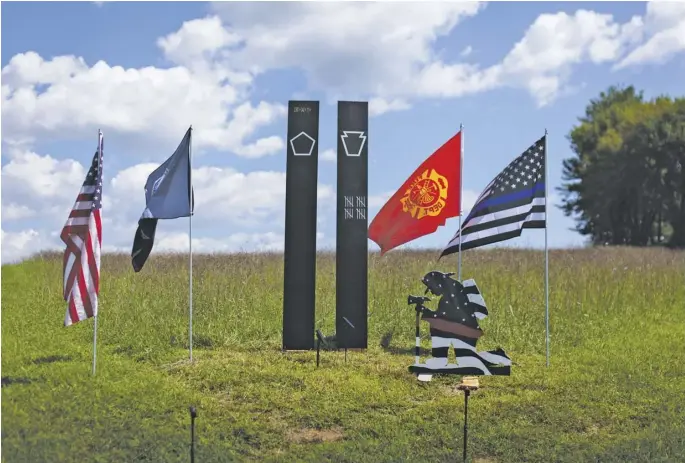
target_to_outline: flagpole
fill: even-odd
[[[544,155],[545,179],[545,312],[546,334],[546,366],[549,367],[550,363],[550,345],[549,322],[549,268],[548,245],[548,215],[547,211],[549,210],[548,199],[548,188],[549,182],[548,173],[547,150],[547,129],[545,129]]]
[[[193,285],[192,272],[192,227],[193,205],[192,170],[192,125],[190,126],[189,155],[189,176],[190,182],[189,201],[190,205],[189,224],[189,354],[190,362],[193,361],[192,351],[193,343],[192,321],[193,311],[193,296],[192,289]]]
[[[98,318],[97,313],[94,315],[93,340],[93,349],[92,372],[93,377],[96,373],[97,341],[97,322]],[[101,144],[102,137],[102,133],[101,129],[98,129],[98,157],[99,169],[102,169],[102,142]],[[98,312],[99,310],[99,296],[98,298]],[[102,195],[102,190],[99,194]]]
[[[94,377],[96,370],[96,356],[97,334],[97,315],[95,315],[94,318],[93,342],[93,353],[92,370],[92,374]],[[99,300],[98,303],[99,305]]]
[[[464,143],[463,128],[463,124],[460,123],[460,164],[459,168],[460,172],[460,179],[459,210],[459,223],[458,264],[458,281],[462,282],[462,264],[461,241],[462,214],[463,215],[462,207],[463,199],[462,201],[463,191],[463,149]]]

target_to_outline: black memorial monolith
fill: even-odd
[[[283,324],[283,350],[308,350],[314,348],[315,317],[316,243],[317,185],[319,122],[319,101],[289,101],[287,125],[287,150],[284,267]]]
[[[338,106],[337,163],[337,216],[336,251],[336,335],[339,348],[367,348],[368,284],[368,208],[368,102],[355,102],[339,101]]]

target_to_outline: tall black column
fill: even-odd
[[[337,178],[336,286],[336,338],[340,347],[353,348],[367,348],[368,284],[368,215],[368,102],[346,102],[340,101],[338,105]]]
[[[289,101],[288,106],[285,229],[284,262],[283,327],[283,350],[305,350],[314,348],[315,322],[316,239],[318,145],[319,131],[319,101]]]

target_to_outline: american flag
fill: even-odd
[[[510,163],[497,177],[491,181],[481,194],[459,230],[445,248],[440,257],[458,252],[460,238],[462,251],[513,238],[520,236],[524,228],[546,228],[546,193],[545,188],[546,134]]]
[[[100,264],[102,233],[101,211],[102,185],[103,135],[100,131],[97,149],[90,168],[60,236],[66,247],[63,258],[64,298],[68,305],[64,325],[67,326],[97,315],[100,273]]]

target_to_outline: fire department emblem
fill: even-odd
[[[415,179],[401,200],[404,212],[408,212],[413,218],[420,219],[426,216],[438,216],[445,206],[447,197],[448,182],[446,178],[437,173],[434,169],[425,171]]]

